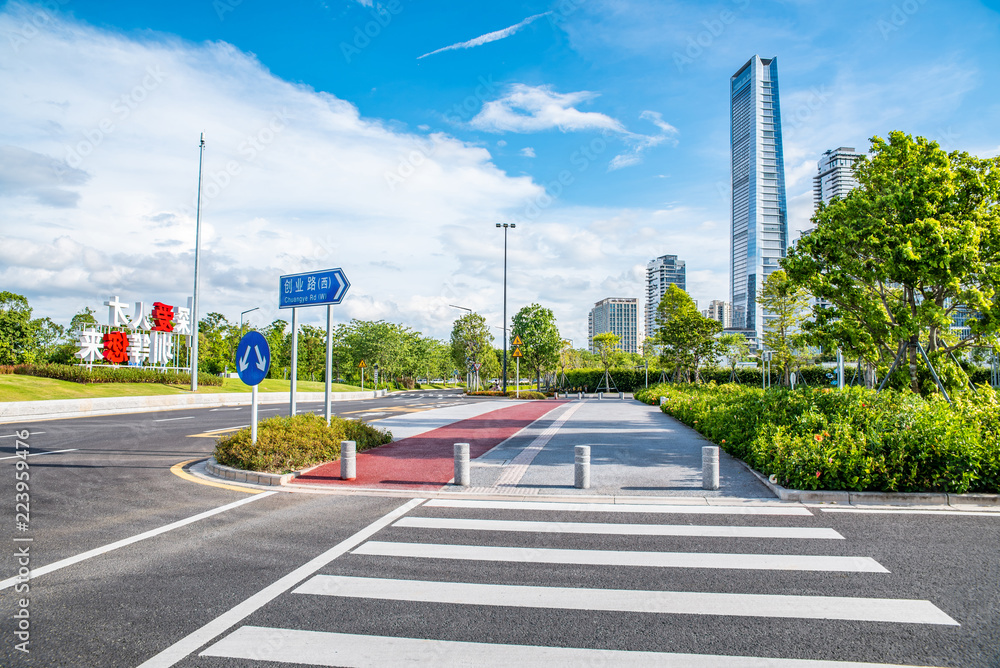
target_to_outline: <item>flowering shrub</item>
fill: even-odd
[[[252,444],[249,426],[218,439],[214,455],[218,463],[235,468],[260,472],[285,473],[340,458],[340,441],[355,440],[358,452],[392,442],[392,433],[361,422],[331,416],[331,424],[327,426],[325,418],[311,413],[291,417],[274,416],[258,423],[258,437],[256,445]]]
[[[665,396],[662,411],[693,427],[727,451],[785,486],[806,489],[902,492],[1000,492],[1000,400],[989,387],[956,397],[954,406],[936,396],[924,398],[906,391],[886,390],[880,393],[862,388],[776,390],[711,384],[700,386],[659,385],[636,393],[636,398],[655,405]]]

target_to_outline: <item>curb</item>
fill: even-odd
[[[981,494],[921,493],[885,492],[867,492],[789,489],[774,483],[740,459],[734,458],[766,486],[782,501],[805,503],[822,503],[852,505],[946,505],[950,506],[969,505],[1000,505],[1000,494]]]
[[[0,402],[0,424],[46,420],[60,418],[72,418],[223,406],[248,406],[251,402],[251,393],[228,393],[173,395],[159,395],[132,397],[107,397],[84,399],[52,400],[13,402]],[[332,393],[331,400],[335,402],[363,400],[386,396],[387,390]],[[258,403],[262,405],[289,402],[289,392],[258,393]],[[305,402],[325,401],[325,392],[296,392],[296,401]]]
[[[230,481],[269,486],[277,486],[286,485],[295,478],[316,466],[286,474],[278,474],[255,472],[238,469],[219,464],[213,456],[206,461],[205,469],[208,474]]]

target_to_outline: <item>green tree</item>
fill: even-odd
[[[493,351],[493,336],[483,316],[476,313],[469,313],[457,319],[454,323],[450,341],[452,360],[459,369],[469,370],[471,364],[477,363],[486,365],[491,355],[495,359],[496,355]]]
[[[555,318],[552,311],[537,304],[532,304],[521,309],[513,317],[513,333],[521,337],[523,343],[521,350],[523,355],[522,360],[528,368],[535,372],[537,389],[541,390],[541,374],[545,371],[555,368],[559,360],[559,352],[562,346],[562,340],[555,322]]]
[[[765,312],[763,327],[763,342],[766,348],[772,352],[772,361],[777,367],[781,375],[783,385],[790,385],[790,374],[794,363],[799,357],[798,352],[803,344],[801,327],[805,319],[805,311],[808,306],[808,293],[799,285],[791,282],[783,270],[776,270],[766,278],[758,299]]]
[[[936,142],[892,131],[887,141],[875,136],[871,141],[871,156],[857,160],[854,169],[859,186],[844,199],[820,208],[812,219],[817,228],[790,251],[783,264],[791,280],[832,305],[815,313],[815,322],[804,325],[816,342],[839,346],[864,359],[887,361],[908,353],[910,390],[919,392],[917,343],[924,343],[933,363],[952,368],[956,384],[965,382],[965,374],[946,361],[949,353],[996,342],[1000,321],[1000,159],[980,159],[963,152],[945,153]],[[970,313],[969,338],[948,340],[953,314],[961,309]]]
[[[718,339],[720,356],[725,360],[729,367],[731,372],[731,379],[735,377],[735,371],[739,363],[745,360],[749,355],[749,346],[747,338],[741,334],[735,333],[722,334]]]
[[[594,335],[593,340],[593,345],[595,349],[595,353],[604,371],[604,383],[606,388],[611,391],[611,383],[609,369],[619,360],[621,352],[617,349],[620,342],[620,337],[612,332],[605,332]],[[598,388],[602,387],[599,383]]]
[[[661,347],[661,358],[665,367],[672,368],[675,383],[684,378],[688,382],[700,380],[699,369],[702,361],[715,358],[718,348],[716,336],[722,329],[721,323],[702,315],[693,301],[685,292],[672,283],[662,297],[657,309],[657,342]]]
[[[32,310],[26,297],[4,290],[0,295],[0,364],[29,364],[35,362],[38,354],[38,348],[36,338],[37,322],[32,321],[31,316]]]

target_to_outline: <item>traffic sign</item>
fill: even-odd
[[[523,355],[520,349],[521,348],[515,347],[512,356],[516,358],[520,358],[524,356]]]
[[[341,268],[281,276],[279,280],[279,308],[289,308],[329,304],[340,304],[350,286],[349,282]]]
[[[358,367],[363,369],[367,366],[364,360],[363,360],[359,363]]]
[[[482,363],[476,363],[473,365],[475,371],[479,371],[482,365]]]
[[[515,337],[511,344],[514,346],[519,346],[523,345],[523,343],[519,335],[515,335]]]
[[[266,338],[260,333],[256,331],[251,331],[242,337],[237,347],[236,362],[239,377],[246,385],[256,386],[266,377],[271,359],[271,355]]]

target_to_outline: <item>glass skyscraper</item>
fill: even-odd
[[[763,59],[756,55],[731,77],[731,163],[732,193],[731,216],[731,281],[730,292],[732,328],[746,330],[759,341],[763,331],[763,320],[766,316],[757,302],[759,291],[767,276],[779,267],[778,262],[785,256],[788,238],[787,217],[777,65],[777,58]]]
[[[677,255],[664,255],[654,259],[647,264],[646,298],[645,337],[655,336],[657,309],[664,294],[672,283],[681,289],[686,291],[686,270],[685,261],[679,260]]]

